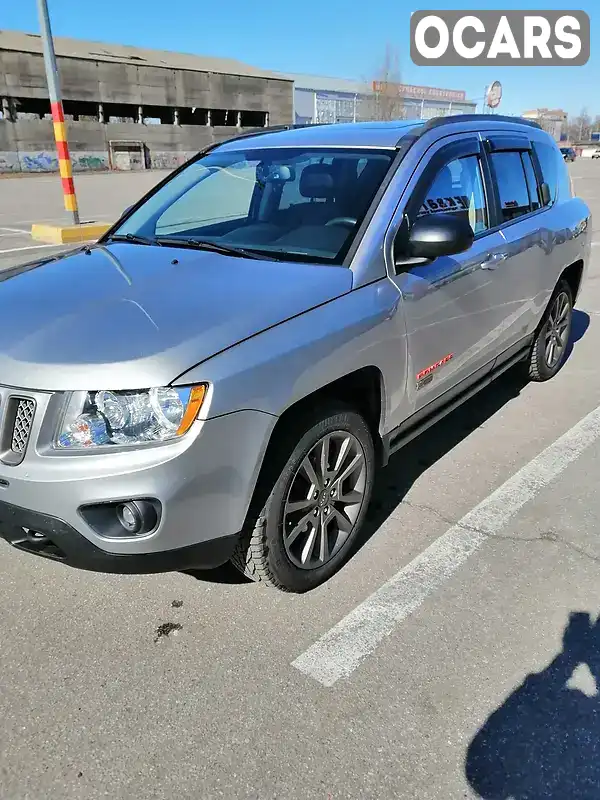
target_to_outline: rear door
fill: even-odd
[[[548,240],[540,185],[530,139],[524,134],[500,133],[496,131],[482,136],[492,178],[491,191],[495,193],[496,225],[506,243],[495,263],[489,269],[494,288],[495,315],[499,321],[496,350],[499,357],[511,347],[523,342],[535,327],[539,314],[535,301],[547,256]]]
[[[491,369],[495,355],[496,329],[501,321],[492,268],[505,251],[506,242],[499,230],[490,230],[496,217],[495,198],[489,192],[481,141],[477,134],[446,137],[426,152],[408,186],[409,196],[405,207],[396,212],[402,214],[401,223],[397,218],[391,222],[399,227],[393,245],[393,280],[402,294],[408,341],[409,369],[407,389],[414,412],[437,400],[441,402]],[[441,257],[429,263],[413,266],[403,256],[403,246],[410,226],[418,216],[441,213],[462,214],[468,219],[475,234],[475,240],[469,251],[450,257]]]

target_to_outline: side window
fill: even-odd
[[[533,211],[538,210],[541,206],[541,200],[537,180],[530,153],[528,152],[522,152],[521,156],[525,172],[531,207]]]
[[[500,201],[500,209],[503,222],[508,222],[530,212],[530,205],[529,196],[525,174],[520,152],[516,151],[491,153],[491,159],[497,183]]]
[[[551,202],[554,202],[559,194],[564,197],[571,197],[571,187],[569,178],[568,169],[558,148],[543,142],[534,142],[534,148],[541,167],[544,182],[548,184],[550,191]]]
[[[446,213],[461,214],[468,220],[475,234],[487,229],[489,225],[485,195],[479,160],[478,156],[466,156],[449,162],[440,169],[426,193],[422,204],[416,217],[442,212]]]

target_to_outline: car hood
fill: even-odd
[[[108,389],[134,389],[167,384],[197,364],[247,338],[352,290],[352,272],[344,267],[246,259],[190,249],[115,243],[45,260],[0,273],[0,384],[41,390]]]

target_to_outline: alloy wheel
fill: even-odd
[[[367,472],[365,455],[362,445],[354,435],[345,431],[336,431],[323,436],[311,449],[301,463],[291,482],[283,513],[283,540],[286,552],[293,564],[302,569],[314,569],[322,566],[335,556],[351,534],[364,501]]]
[[[567,345],[570,327],[570,315],[571,307],[569,298],[566,292],[560,292],[555,299],[549,314],[546,326],[545,337],[545,357],[546,363],[549,368],[554,368],[560,361]]]

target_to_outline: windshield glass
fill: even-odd
[[[275,258],[314,262],[341,263],[390,165],[394,152],[377,150],[273,148],[260,150],[212,152],[192,163],[156,192],[114,232],[119,236],[142,237],[173,245],[179,240],[188,247],[203,241],[249,253],[263,253]]]

